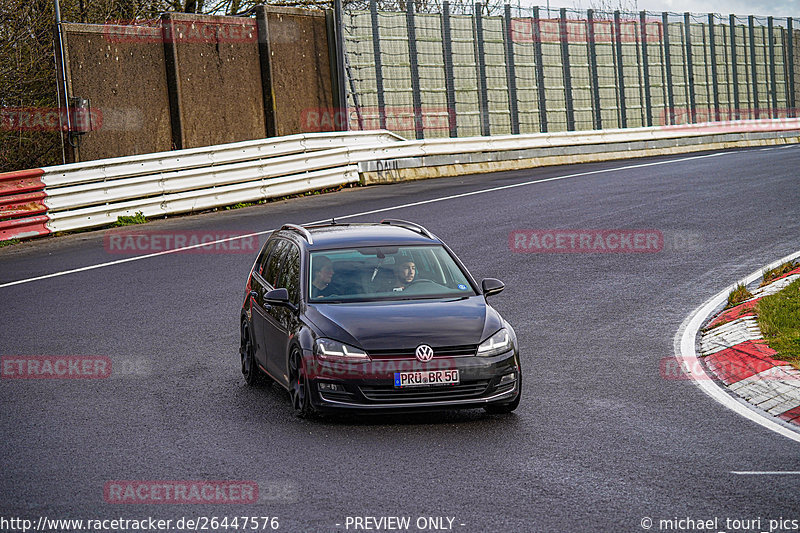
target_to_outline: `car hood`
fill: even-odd
[[[497,312],[487,304],[483,295],[456,299],[448,299],[326,304],[309,304],[306,317],[318,328],[320,336],[334,339],[367,350],[409,349],[425,343],[435,347],[478,344],[502,327],[502,320]]]

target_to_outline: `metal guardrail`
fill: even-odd
[[[396,164],[394,168],[454,167],[492,162],[508,162],[569,154],[573,163],[608,152],[624,158],[628,150],[635,156],[652,155],[665,146],[681,146],[685,152],[715,143],[719,146],[753,143],[800,142],[800,119],[786,119],[778,121],[743,121],[735,123],[709,123],[689,126],[637,128],[612,130],[405,141],[386,131],[310,134],[98,161],[0,175],[0,240],[30,237],[55,232],[103,226],[115,222],[118,217],[140,212],[147,217],[200,211],[243,202],[250,202],[356,182],[388,161]],[[435,175],[452,175],[465,172],[456,168],[439,172]]]
[[[44,172],[40,169],[34,169],[0,174],[0,241],[15,238],[31,237],[49,233],[45,225],[47,218],[45,214],[47,209],[42,200],[46,197],[45,186],[41,179]]]

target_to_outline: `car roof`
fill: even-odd
[[[333,223],[321,225],[311,225],[303,227],[293,226],[280,228],[281,233],[290,232],[294,239],[302,243],[311,251],[336,248],[368,247],[375,246],[400,246],[442,244],[440,240],[424,228],[411,223],[402,224],[372,223]],[[302,230],[307,230],[313,244],[309,243]]]

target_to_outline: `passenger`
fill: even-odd
[[[312,264],[311,299],[315,298],[327,296],[334,294],[333,290],[334,288],[331,284],[332,279],[335,272],[332,261],[326,256],[314,256]]]
[[[397,292],[405,290],[414,280],[416,275],[416,267],[414,261],[410,259],[404,259],[395,265],[394,272],[395,278],[392,290]]]

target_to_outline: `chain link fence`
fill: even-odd
[[[373,0],[346,8],[343,21],[349,128],[354,129],[386,128],[408,138],[453,137],[674,125],[710,121],[794,117],[800,86],[800,33],[793,18],[753,17],[642,12],[636,13],[526,7],[499,4],[401,3],[402,11],[386,9]]]

